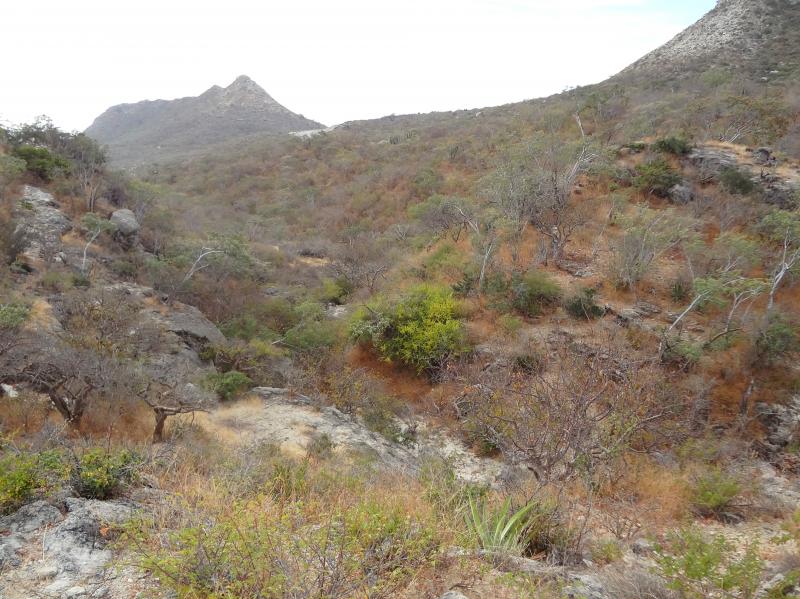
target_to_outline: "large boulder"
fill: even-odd
[[[131,248],[135,246],[138,241],[138,236],[140,229],[140,225],[134,213],[128,209],[120,209],[113,212],[110,218],[110,222],[116,225],[115,238],[124,248]]]
[[[691,203],[695,198],[694,192],[691,185],[688,181],[683,181],[669,189],[668,194],[670,201],[675,204],[682,205]]]
[[[17,259],[32,268],[43,262],[50,262],[58,260],[62,247],[61,236],[72,228],[72,222],[59,208],[52,195],[38,188],[26,185],[23,189],[23,194],[14,213],[16,226],[13,234],[18,251]]]

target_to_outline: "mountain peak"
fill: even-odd
[[[98,117],[85,133],[108,146],[112,160],[119,164],[130,164],[152,159],[158,155],[183,156],[212,144],[229,141],[256,134],[277,134],[323,128],[321,124],[294,113],[277,102],[260,86],[248,76],[241,75],[225,88],[214,85],[198,97],[188,97],[170,101],[142,102],[113,107]]]
[[[648,76],[680,76],[698,70],[706,70],[719,67],[753,70],[770,68],[779,61],[787,62],[796,60],[798,29],[800,22],[800,0],[718,0],[716,6],[698,21],[665,44],[647,55],[623,71],[620,75],[644,74]]]

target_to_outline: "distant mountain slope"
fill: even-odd
[[[676,77],[699,70],[705,71],[717,67],[733,67],[745,71],[748,75],[755,74],[771,79],[790,70],[797,70],[800,56],[800,0],[718,0],[716,7],[697,22],[679,34],[669,42],[640,59],[620,73],[619,79],[638,75]]]
[[[113,162],[121,167],[188,155],[214,144],[234,140],[255,134],[276,134],[320,128],[325,126],[292,112],[277,102],[263,89],[247,76],[241,76],[225,89],[215,85],[198,97],[187,97],[170,101],[164,100],[146,101],[115,106],[100,115],[85,133],[108,147]]]

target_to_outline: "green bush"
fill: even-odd
[[[27,455],[13,455],[0,460],[0,514],[9,513],[29,501],[33,494],[41,486],[35,456]]]
[[[0,304],[0,330],[5,329],[15,329],[21,326],[27,319],[30,313],[30,309],[26,305],[15,303],[10,303],[8,304]]]
[[[497,318],[497,323],[503,333],[509,336],[513,336],[518,333],[524,324],[521,318],[510,314],[504,314]]]
[[[26,169],[46,182],[52,181],[59,174],[67,172],[70,166],[68,161],[61,157],[53,154],[46,148],[27,145],[23,145],[15,148],[13,152],[14,156],[24,161],[26,165]]]
[[[240,372],[234,370],[228,372],[209,375],[208,382],[211,389],[218,394],[223,401],[228,401],[234,398],[239,394],[252,386],[253,382],[248,376]]]
[[[663,197],[667,197],[670,189],[674,186],[681,182],[681,176],[664,159],[656,159],[638,166],[633,181],[634,186],[642,191]]]
[[[663,362],[676,365],[686,370],[690,369],[696,365],[703,355],[703,345],[700,343],[693,343],[692,341],[683,339],[670,339],[665,345],[661,358]]]
[[[164,536],[150,549],[147,543],[153,535],[153,524],[145,520],[128,524],[123,541],[129,541],[138,565],[146,571],[158,576],[164,586],[183,597],[270,597],[315,597],[319,598],[392,597],[422,568],[434,562],[440,542],[433,523],[410,516],[391,505],[363,500],[342,508],[303,502],[280,501],[277,509],[272,498],[232,505],[215,517],[205,515],[196,522]]]
[[[724,189],[730,193],[736,195],[747,195],[753,192],[757,188],[755,184],[747,174],[733,167],[729,167],[722,170],[719,176],[719,180]]]
[[[749,544],[743,555],[739,555],[736,549],[721,535],[708,540],[695,530],[687,529],[671,535],[666,545],[657,547],[655,560],[658,572],[668,581],[669,587],[681,593],[682,597],[693,599],[703,599],[710,596],[736,597],[747,599],[754,598],[761,582],[764,565],[758,554],[758,546]]]
[[[466,348],[465,337],[459,313],[459,306],[449,289],[427,285],[423,285],[413,288],[409,293],[393,304],[376,308],[363,308],[355,314],[351,327],[351,337],[357,341],[370,344],[386,360],[400,362],[415,369],[419,374],[426,372],[431,375],[451,356],[463,353]]]
[[[0,514],[8,513],[20,507],[31,500],[36,496],[44,494],[57,487],[69,478],[70,468],[59,452],[50,450],[34,453],[13,454],[0,458]]]
[[[623,551],[618,541],[614,539],[607,539],[596,542],[592,545],[590,549],[591,558],[593,562],[603,565],[612,563],[620,560],[623,556]]]
[[[591,320],[602,317],[605,313],[604,309],[596,304],[595,298],[596,290],[589,288],[585,288],[581,293],[568,299],[564,305],[565,309],[569,315],[576,319]]]
[[[800,351],[800,336],[794,323],[789,320],[785,315],[778,313],[770,316],[768,323],[756,338],[755,345],[756,359],[766,365],[773,365],[781,359],[793,353]]]
[[[545,308],[557,304],[561,297],[561,290],[559,286],[547,273],[532,269],[516,281],[512,282],[513,307],[526,316],[533,317],[540,315]]]
[[[693,486],[691,502],[694,508],[700,515],[707,516],[721,517],[729,509],[741,490],[741,486],[738,480],[734,477],[717,468],[697,478]]]
[[[656,141],[652,146],[653,150],[678,156],[683,156],[689,153],[692,149],[691,143],[686,139],[679,137],[672,136]]]
[[[126,450],[111,452],[101,448],[94,448],[88,450],[78,457],[75,476],[77,490],[82,497],[97,499],[107,499],[113,496],[120,486],[135,479],[137,467],[140,463],[140,458],[134,453]]]

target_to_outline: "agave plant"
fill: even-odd
[[[522,555],[526,547],[530,529],[538,519],[538,512],[533,512],[538,504],[531,502],[515,510],[512,503],[511,498],[507,498],[499,507],[493,509],[487,506],[486,500],[469,497],[469,509],[466,515],[467,524],[471,531],[475,534],[482,549],[492,552],[518,556]]]

